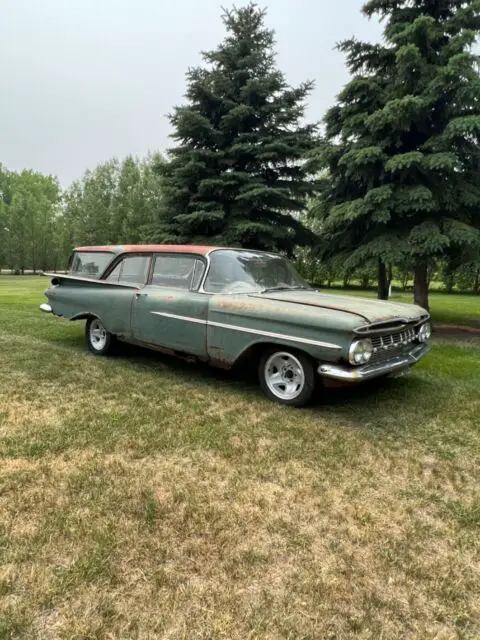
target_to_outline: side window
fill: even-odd
[[[132,284],[141,285],[145,284],[148,274],[150,260],[150,256],[126,256],[114,269],[107,278],[107,281],[112,282],[121,282]]]
[[[187,289],[191,288],[192,281],[194,273],[196,260],[194,256],[180,255],[157,255],[155,258],[152,280],[153,285],[183,289]]]
[[[127,256],[123,262],[123,267],[121,272],[119,282],[126,282],[136,284],[145,284],[147,279],[150,260],[150,256]]]
[[[117,265],[109,275],[106,279],[107,281],[114,282],[118,282],[119,280],[121,271],[123,264],[124,261],[122,259]]]
[[[196,291],[200,285],[203,276],[206,268],[206,264],[203,260],[197,259],[195,264],[195,268],[191,288]]]

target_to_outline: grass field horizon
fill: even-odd
[[[302,411],[269,403],[251,380],[132,348],[113,358],[97,358],[84,351],[83,323],[72,323],[38,312],[49,279],[31,276],[1,276],[0,281],[0,639],[254,639],[474,639],[480,637],[480,504],[479,479],[480,342],[434,340],[434,349],[406,378],[348,391],[330,392]],[[432,294],[432,313],[435,320],[461,324],[461,317],[480,317],[480,297],[466,296],[460,303]]]

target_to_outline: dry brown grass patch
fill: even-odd
[[[461,553],[450,541],[453,533],[435,510],[420,510],[414,498],[400,499],[410,483],[408,466],[367,477],[359,470],[344,478],[331,477],[299,462],[287,462],[269,470],[269,479],[258,478],[251,467],[242,468],[221,457],[206,452],[135,459],[121,454],[104,456],[88,451],[29,464],[29,471],[37,470],[36,480],[22,489],[24,511],[1,506],[1,517],[12,536],[12,554],[1,575],[13,590],[2,603],[6,609],[28,605],[36,638],[97,637],[187,637],[195,629],[199,637],[245,638],[250,637],[373,637],[375,630],[384,637],[401,637],[407,627],[411,637],[456,637],[444,589],[470,584],[472,592],[452,593],[459,615],[470,615],[476,606],[474,585],[480,583],[475,546],[466,544]],[[9,473],[20,470],[11,463]]]

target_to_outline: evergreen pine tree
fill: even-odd
[[[427,272],[429,261],[447,251],[462,251],[479,245],[480,211],[480,84],[478,60],[471,50],[480,29],[480,2],[476,0],[369,0],[362,9],[367,16],[377,15],[385,24],[382,44],[372,45],[352,39],[339,44],[353,77],[339,96],[338,104],[326,114],[326,139],[321,155],[321,165],[328,168],[330,176],[317,203],[316,214],[320,220],[326,253],[343,253],[351,265],[363,264],[369,260],[378,261],[380,275],[385,274],[385,264],[409,259],[415,271],[415,302],[428,309],[428,283]]]
[[[170,160],[161,165],[159,171],[163,179],[164,211],[154,234],[156,240],[164,242],[205,242],[291,252],[295,245],[307,242],[312,236],[299,219],[298,213],[302,211],[313,186],[303,157],[315,145],[315,125],[301,124],[305,108],[304,102],[312,89],[312,82],[306,82],[295,88],[289,87],[282,73],[275,66],[274,33],[265,27],[265,12],[252,3],[245,7],[223,12],[223,20],[228,35],[216,50],[201,54],[207,66],[189,70],[187,77],[186,105],[175,108],[171,120],[178,146],[170,151]]]

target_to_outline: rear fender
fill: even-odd
[[[93,317],[100,319],[108,331],[113,334],[131,334],[131,322],[132,304],[135,292],[138,291],[138,286],[133,284],[121,284],[100,280],[60,274],[44,274],[51,277],[51,286],[44,292],[47,298],[53,314],[72,320],[81,320]]]

